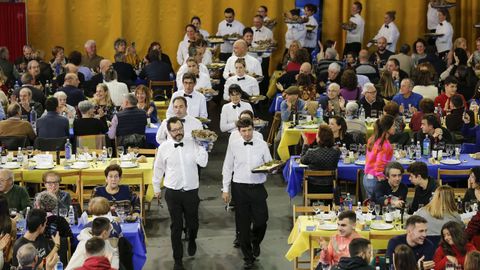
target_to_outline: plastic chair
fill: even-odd
[[[99,134],[97,135],[92,135],[76,136],[76,148],[81,147],[79,148],[87,147],[90,149],[103,149],[104,146],[106,146],[106,135],[104,134]]]
[[[149,88],[152,89],[153,95],[153,100],[157,101],[168,100],[172,95],[175,90],[175,80],[171,80],[173,81],[150,81],[149,84]]]
[[[304,206],[308,206],[311,199],[312,200],[334,200],[334,194],[333,192],[329,193],[321,193],[317,194],[309,193],[308,190],[308,177],[332,177],[333,179],[333,190],[335,190],[337,185],[336,180],[337,182],[337,171],[335,170],[305,170],[304,172],[303,187],[304,202]]]
[[[68,137],[52,138],[45,138],[37,137],[34,142],[34,149],[35,149],[43,151],[58,151],[56,150],[64,149],[65,144]]]
[[[20,147],[24,148],[27,144],[28,138],[25,136],[0,136],[0,145],[4,145],[9,151],[16,150]]]

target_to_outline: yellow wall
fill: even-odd
[[[253,17],[259,5],[266,5],[269,9],[268,14],[270,18],[281,18],[284,11],[291,9],[295,5],[293,0],[270,0],[266,1],[254,0],[233,1],[221,0],[177,0],[47,0],[29,0],[27,4],[28,22],[28,37],[30,44],[46,52],[46,60],[51,58],[50,52],[52,47],[56,45],[64,46],[67,54],[73,50],[77,50],[83,53],[83,46],[86,40],[93,39],[97,41],[97,51],[99,55],[112,59],[114,54],[113,43],[117,37],[124,37],[130,42],[135,41],[139,55],[143,58],[151,41],[159,41],[162,45],[164,52],[168,54],[176,67],[176,52],[179,41],[184,37],[184,27],[193,15],[199,16],[202,20],[202,28],[215,35],[218,23],[223,19],[223,12],[226,7],[231,7],[235,9],[237,19],[247,26],[251,26]],[[284,34],[286,30],[285,24],[281,23],[274,28],[274,36],[280,43],[280,49],[284,46]],[[284,51],[280,50],[274,54],[274,58],[278,59]]]
[[[426,30],[426,14],[428,1],[424,0],[358,0],[363,4],[362,16],[366,22],[364,38],[364,44],[374,37],[383,22],[383,17],[386,11],[393,10],[397,10],[395,22],[400,32],[400,38],[397,44],[397,49],[405,42],[411,45],[418,37],[422,37]],[[477,35],[473,25],[480,22],[480,1],[476,0],[448,0],[457,3],[457,7],[449,9],[452,18],[451,22],[454,28],[454,38],[462,36],[467,38],[469,51],[473,51],[475,39]],[[323,36],[323,40],[330,39],[337,40],[340,45],[336,48],[342,52],[346,33],[340,30],[340,23],[347,22],[350,15],[350,8],[355,0],[324,0]]]

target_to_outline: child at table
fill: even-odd
[[[441,239],[438,247],[434,255],[435,270],[445,269],[446,264],[449,262],[454,264],[457,266],[463,266],[464,262],[467,252],[477,249],[470,243],[468,243],[463,233],[463,225],[457,222],[453,221],[449,221],[443,225],[441,232]]]

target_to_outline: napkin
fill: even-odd
[[[78,225],[84,225],[88,224],[88,215],[86,211],[84,211],[78,220]]]

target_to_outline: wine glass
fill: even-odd
[[[380,204],[376,204],[374,207],[375,208],[375,212],[377,216],[380,216],[381,206]]]
[[[116,212],[122,223],[124,221],[125,215],[125,208],[123,206],[117,205],[115,209]]]
[[[113,152],[113,148],[112,147],[108,147],[107,150],[107,154],[109,159],[113,158],[112,157]]]
[[[371,112],[371,118],[377,118],[378,114],[377,115],[377,110],[376,109],[372,109]]]
[[[375,206],[375,202],[371,201],[368,203],[368,211],[370,215],[372,214],[375,209],[376,205]]]
[[[59,215],[67,220],[68,214],[68,212],[66,208],[60,208],[59,211]]]
[[[133,156],[135,159],[138,155],[139,151],[139,147],[134,147],[133,150]]]
[[[34,150],[33,146],[28,146],[26,147],[29,158],[30,159],[32,157]]]
[[[10,211],[10,216],[12,219],[16,217],[18,212],[17,213],[17,209],[15,208],[11,208],[9,209]]]
[[[121,157],[124,153],[124,146],[117,146],[117,157]]]
[[[464,203],[465,213],[470,213],[471,209],[471,205],[470,202],[467,201]]]

